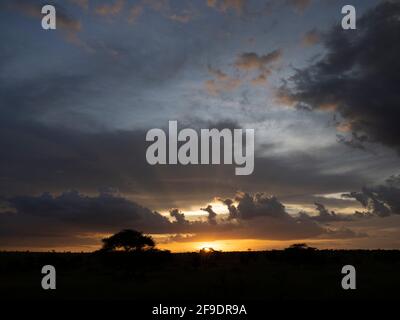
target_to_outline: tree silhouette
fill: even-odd
[[[140,232],[133,230],[126,229],[115,234],[107,238],[102,239],[103,245],[101,250],[107,252],[116,251],[122,249],[127,252],[147,250],[145,249],[151,249],[155,247],[155,243],[151,236],[144,235]]]

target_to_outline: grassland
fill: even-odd
[[[371,299],[399,299],[398,291],[400,287],[400,251],[330,250],[307,251],[303,250],[236,252],[218,252],[209,254],[191,253],[172,254],[167,252],[120,253],[101,254],[97,253],[54,253],[0,252],[0,298],[15,300],[20,299],[59,300],[70,299],[87,300],[108,299],[113,300],[126,299],[150,301],[244,301],[279,300],[326,300],[333,299],[348,300]],[[57,273],[57,290],[42,290],[41,285],[41,267],[49,264],[55,266]],[[341,268],[349,264],[355,266],[357,273],[357,290],[343,290],[341,286]]]

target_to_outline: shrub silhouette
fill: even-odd
[[[317,249],[309,246],[305,243],[296,243],[289,246],[289,247],[284,250],[287,251],[314,251]]]
[[[217,252],[216,250],[215,250],[211,247],[203,247],[199,252],[202,254],[211,254]]]
[[[117,251],[122,249],[127,252],[147,250],[148,249],[152,249],[155,247],[155,243],[151,236],[144,235],[140,232],[133,230],[128,229],[119,232],[107,238],[102,239],[103,245],[101,251],[106,252]]]

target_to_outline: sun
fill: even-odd
[[[216,243],[212,242],[202,242],[197,245],[199,246],[196,246],[198,250],[201,250],[205,252],[210,252],[216,250],[220,250],[220,246]]]

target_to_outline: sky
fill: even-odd
[[[52,1],[5,0],[0,3],[0,150],[0,250],[56,250],[91,251],[100,247],[102,238],[123,229],[134,229],[153,235],[159,247],[176,251],[196,251],[205,245],[222,250],[261,250],[285,247],[296,242],[306,242],[319,248],[400,248],[400,128],[399,124],[400,84],[400,1],[366,0],[266,0],[262,1],[224,0],[175,1],[171,0],[105,1],[78,0]],[[255,166],[252,175],[236,176],[232,165],[150,165],[146,160],[146,131],[155,128],[167,128],[170,120],[177,120],[179,129],[186,128],[250,128],[255,130]],[[41,26],[43,4],[53,4],[57,13],[57,30],[44,30]],[[350,3],[356,8],[357,30],[343,30],[341,8]]]

